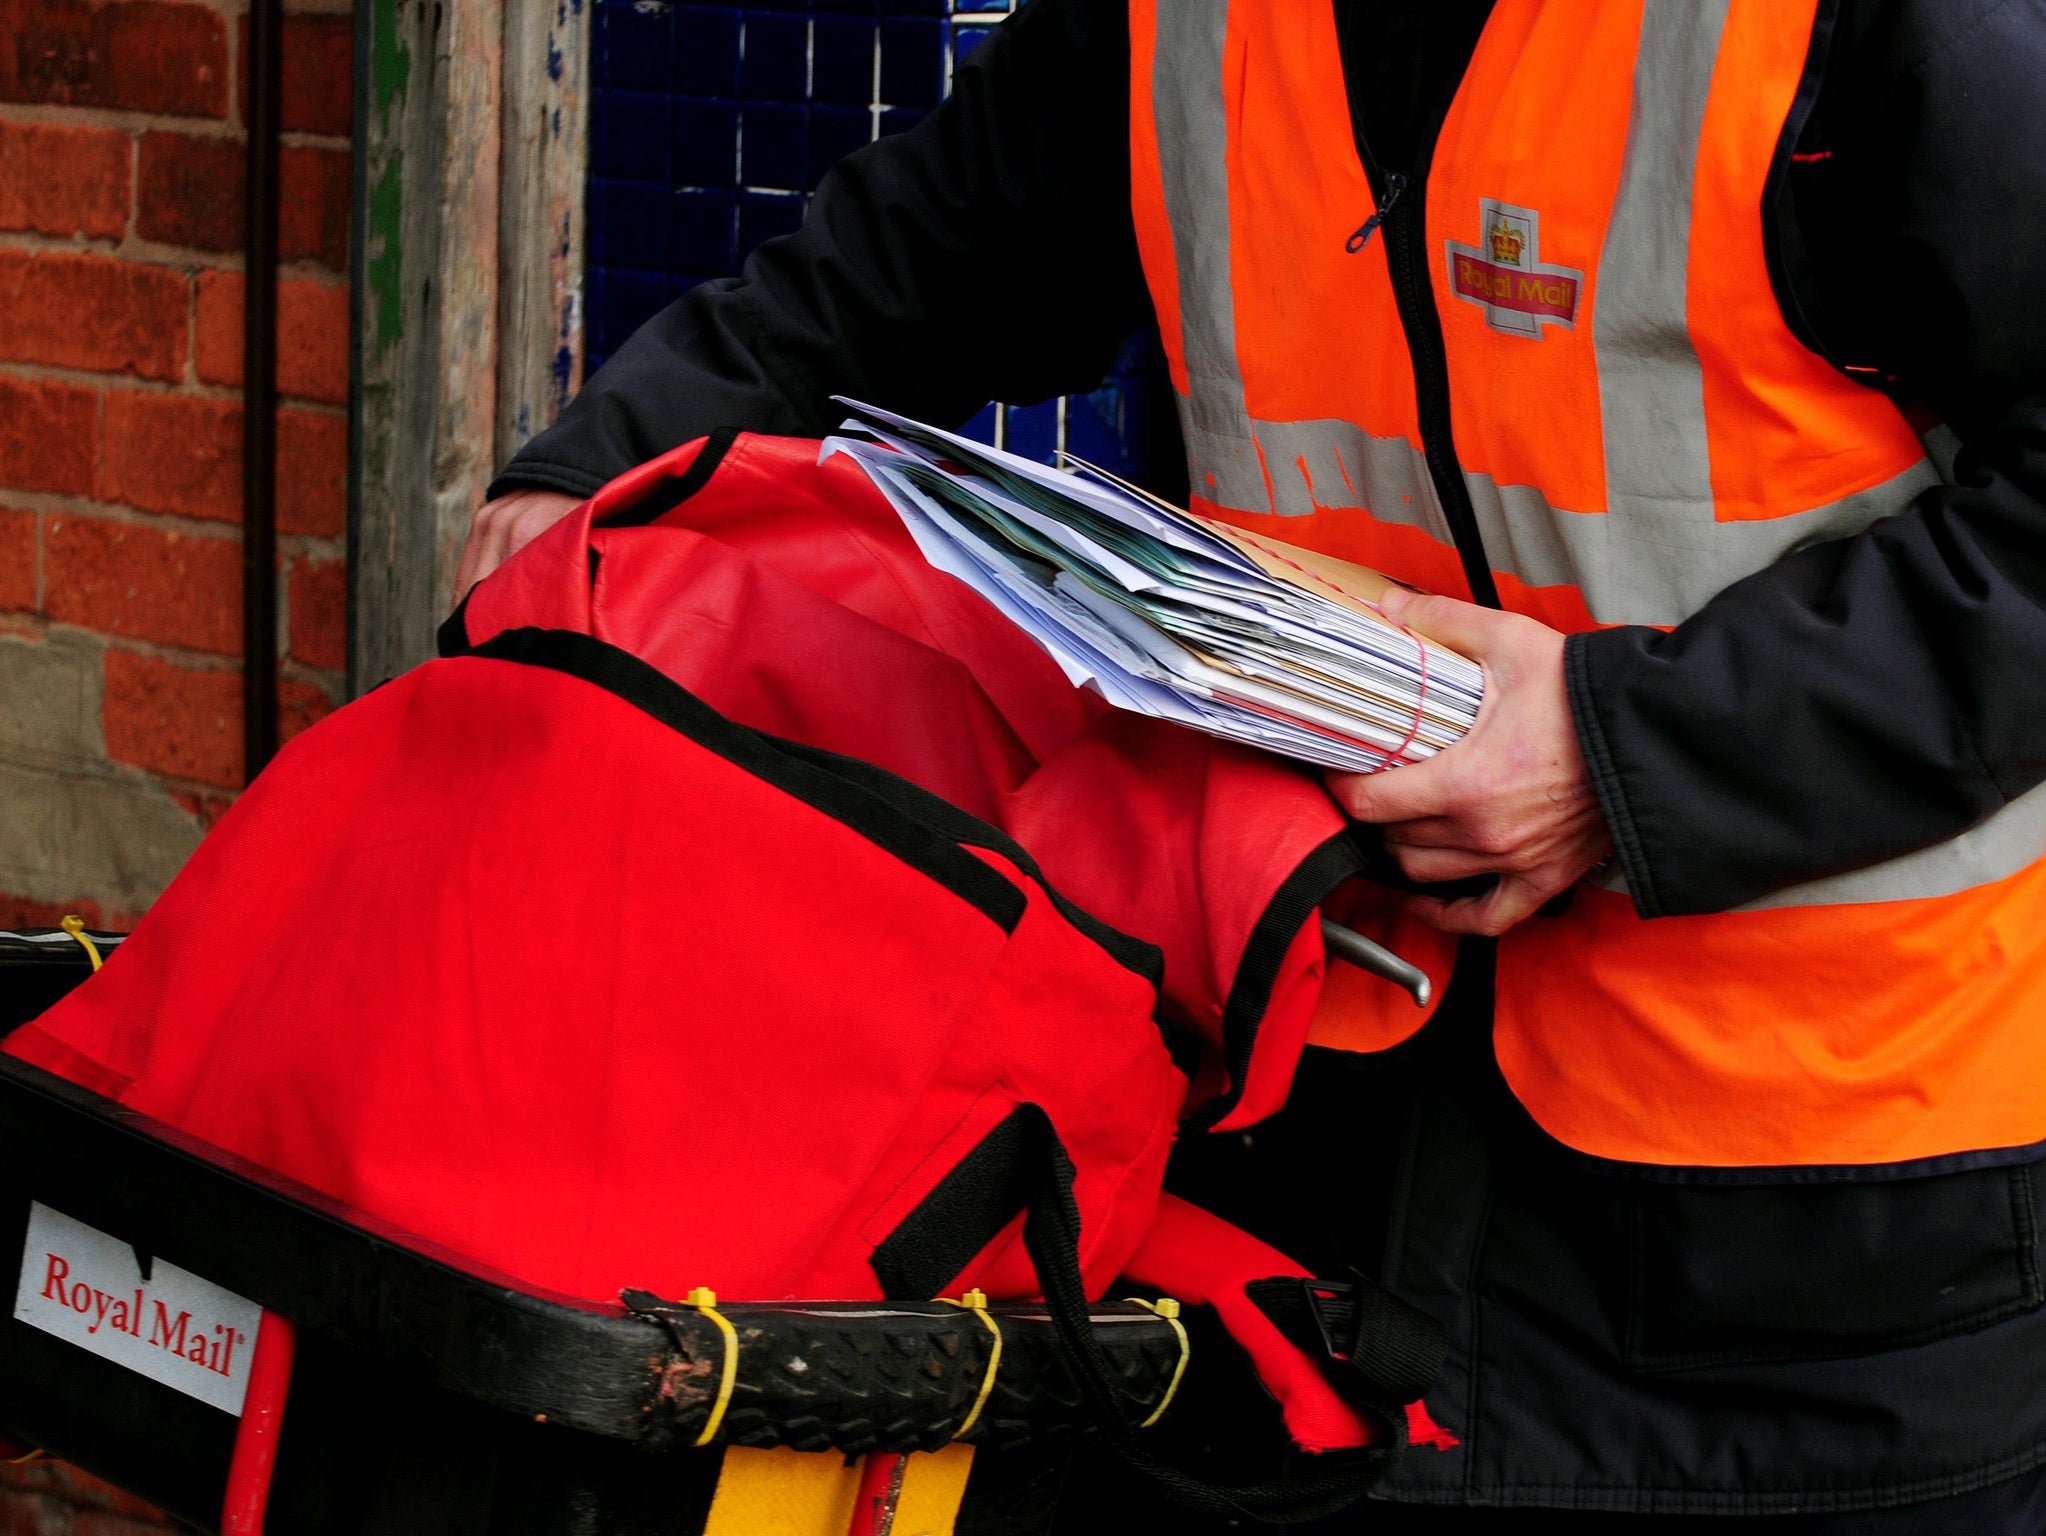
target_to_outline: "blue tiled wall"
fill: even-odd
[[[953,68],[1019,0],[784,0],[715,4],[690,0],[598,0],[595,7],[587,280],[589,372],[651,315],[696,282],[733,273],[753,246],[800,224],[808,193],[837,158],[877,137],[909,127],[946,95]],[[1153,339],[1137,338],[1098,391],[1025,407],[989,406],[967,428],[970,435],[1048,460],[1061,448],[1133,478],[1150,480],[1155,408],[1169,410]]]

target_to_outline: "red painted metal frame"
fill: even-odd
[[[248,1386],[231,1459],[221,1520],[221,1536],[261,1536],[297,1343],[294,1324],[280,1315],[265,1309],[262,1315],[251,1361]]]
[[[907,1462],[907,1455],[875,1452],[863,1459],[860,1481],[847,1536],[890,1536],[900,1498]]]

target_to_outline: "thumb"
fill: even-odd
[[[1413,593],[1400,588],[1391,588],[1380,601],[1381,610],[1396,623],[1474,660],[1483,660],[1487,652],[1499,645],[1504,626],[1511,622],[1510,615],[1446,596]]]

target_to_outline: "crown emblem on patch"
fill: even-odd
[[[1525,244],[1524,237],[1506,220],[1502,218],[1488,232],[1493,261],[1502,264],[1518,267]]]

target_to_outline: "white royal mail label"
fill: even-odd
[[[14,1315],[19,1320],[237,1416],[243,1411],[249,1364],[261,1312],[257,1304],[158,1259],[146,1280],[131,1246],[38,1203],[31,1207]]]

